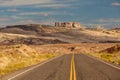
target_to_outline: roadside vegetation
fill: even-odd
[[[1,76],[14,71],[22,68],[37,64],[41,62],[56,56],[60,55],[61,54],[47,53],[39,53],[37,52],[33,49],[25,45],[16,45],[12,46],[5,46],[1,48],[0,46],[0,49],[2,49],[4,50],[1,50],[0,55],[0,76]]]
[[[95,52],[91,53],[91,51],[89,54],[96,57],[109,62],[114,63],[118,65],[120,65],[120,45],[118,44],[117,44],[113,46],[102,50],[98,52]]]
[[[116,54],[104,53],[88,53],[91,55],[98,58],[103,60],[106,61],[119,65],[120,65],[120,54]]]

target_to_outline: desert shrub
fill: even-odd
[[[115,53],[114,54],[106,53],[89,53],[89,55],[91,55],[106,61],[117,64],[118,65],[120,65],[120,55]]]
[[[115,56],[113,59],[113,63],[120,65],[120,56]]]
[[[113,61],[112,57],[113,59],[113,55],[112,54],[102,53],[101,52],[100,56],[102,59],[112,62]]]
[[[45,57],[49,58],[54,57],[54,54],[46,54]]]

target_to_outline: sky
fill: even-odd
[[[0,25],[8,25],[25,24],[47,24],[54,25],[54,22],[75,22],[73,21],[80,22],[81,24],[88,25],[92,25],[90,26],[97,25],[102,25],[107,27],[114,26],[119,26],[120,28],[120,0],[0,0]]]

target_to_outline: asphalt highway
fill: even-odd
[[[120,68],[112,65],[108,63],[100,61],[95,58],[90,57],[83,54],[67,54],[63,55],[59,57],[49,61],[41,65],[38,64],[37,67],[33,66],[35,68],[31,68],[27,70],[26,68],[25,71],[16,74],[11,76],[7,79],[6,80],[120,80]],[[6,79],[4,78],[1,80],[5,80]]]

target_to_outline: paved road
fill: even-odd
[[[82,54],[74,54],[76,55],[71,54],[68,54],[64,55],[60,57],[46,63],[42,65],[38,66],[35,68],[29,71],[25,71],[27,72],[21,74],[15,77],[13,76],[7,80],[120,80],[120,71],[119,67],[118,69],[108,65],[95,59],[94,59]]]

